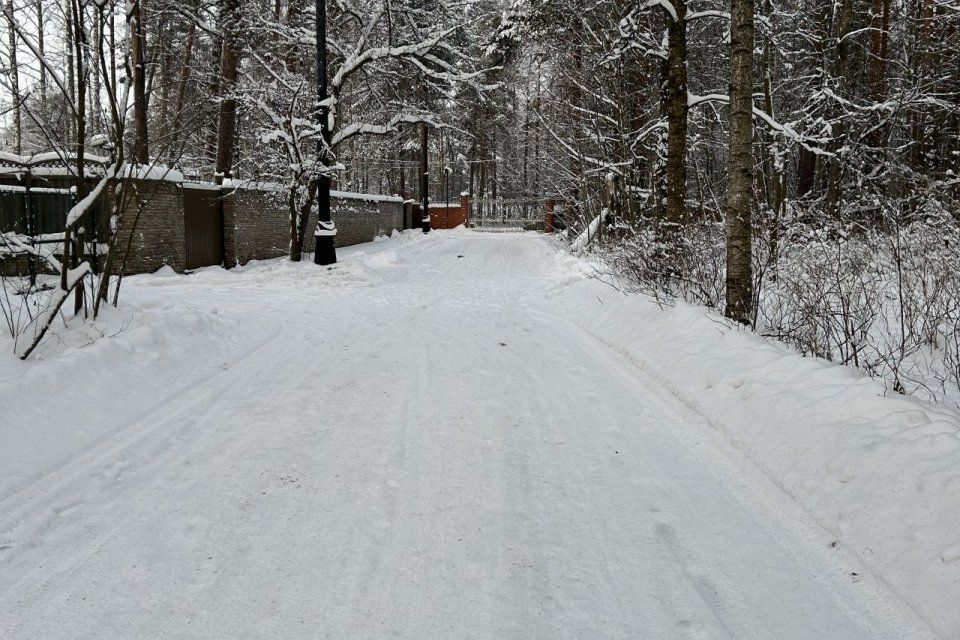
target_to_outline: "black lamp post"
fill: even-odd
[[[330,121],[330,107],[324,103],[328,96],[327,87],[326,52],[326,0],[316,0],[316,78],[321,137],[317,144],[318,159],[326,169],[330,167],[329,146],[331,140]],[[330,202],[330,192],[331,180],[328,171],[324,171],[319,178],[317,196],[318,211],[317,224],[314,234],[315,238],[314,262],[318,265],[327,265],[336,263],[335,239],[337,231],[331,217]]]
[[[428,148],[428,124],[424,121],[420,126],[420,144],[421,148],[420,167],[420,177],[422,208],[422,215],[421,226],[423,233],[428,233],[431,229],[431,223],[429,211],[429,171]]]

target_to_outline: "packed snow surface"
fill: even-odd
[[[960,448],[957,415],[902,398],[884,398],[882,387],[853,371],[805,359],[687,305],[664,309],[594,279],[593,269],[538,234],[481,234],[462,230],[402,236],[345,250],[335,268],[275,261],[179,276],[168,271],[125,279],[121,305],[95,324],[60,326],[29,362],[0,359],[0,638],[565,638],[829,640],[960,638]]]

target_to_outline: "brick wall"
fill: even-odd
[[[224,210],[225,266],[231,267],[238,263],[243,264],[251,260],[267,259],[286,255],[289,249],[290,236],[289,219],[289,210],[282,193],[264,189],[245,188],[235,190],[224,197]]]
[[[128,240],[132,241],[124,270],[126,274],[152,272],[166,265],[182,273],[186,265],[184,189],[197,188],[216,190],[215,185],[183,184],[171,181],[151,180],[133,180],[125,183],[134,195],[128,202],[120,227],[117,246],[121,256],[125,253]],[[222,200],[224,264],[227,268],[256,259],[267,259],[287,255],[289,244],[289,212],[282,192],[253,187],[243,187],[224,192]],[[390,235],[394,229],[404,229],[404,205],[401,199],[347,194],[335,191],[331,199],[332,214],[338,230],[336,245],[342,247],[370,241],[380,235]],[[315,209],[308,224],[304,250],[312,253],[314,246],[313,232],[316,222]],[[137,219],[137,202],[141,208]],[[112,201],[113,195],[109,193],[105,195]]]
[[[331,208],[332,216],[337,228],[336,247],[344,247],[370,241],[381,235],[390,235],[394,229],[401,231],[404,227],[404,207],[401,198],[382,198],[378,196],[364,197],[349,197],[338,191],[331,198]],[[315,243],[313,232],[316,225],[316,215],[314,210],[311,215],[304,250],[309,253],[314,250]]]
[[[461,195],[459,203],[446,203],[430,204],[431,229],[452,229],[462,225],[467,226],[469,222],[469,203],[467,195]],[[419,221],[422,208],[422,204],[413,204],[415,218]]]
[[[152,180],[130,180],[125,183],[125,189],[131,189],[117,238],[118,258],[122,258],[130,241],[130,249],[124,270],[127,274],[151,272],[167,265],[179,272],[184,270],[186,254],[184,227],[184,208],[182,188],[175,182]],[[112,194],[106,196],[112,201]]]

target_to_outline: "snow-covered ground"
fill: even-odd
[[[708,638],[765,639],[958,638],[960,629],[960,419],[907,398],[884,398],[881,386],[854,371],[808,360],[688,306],[663,309],[590,278],[593,269],[536,234],[478,234],[463,230],[401,237],[340,251],[341,262],[331,270],[279,261],[183,276],[167,273],[128,278],[120,307],[94,326],[60,328],[27,363],[0,357],[0,637],[5,638]]]

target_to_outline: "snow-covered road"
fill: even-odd
[[[456,231],[395,239],[341,252],[343,262],[331,271],[282,263],[130,280],[129,301],[149,309],[149,299],[176,300],[171,319],[185,310],[218,320],[175,362],[158,353],[157,376],[110,361],[115,373],[95,377],[95,409],[53,404],[30,415],[52,443],[59,428],[71,433],[57,455],[31,450],[29,438],[17,442],[21,470],[0,479],[0,638],[412,638],[857,639],[934,637],[917,614],[879,580],[865,580],[825,543],[824,532],[735,446],[582,318],[570,317],[559,302],[572,270],[548,240],[533,234],[484,234]],[[153,337],[153,348],[163,352],[166,338]],[[11,380],[0,393],[19,393]]]

